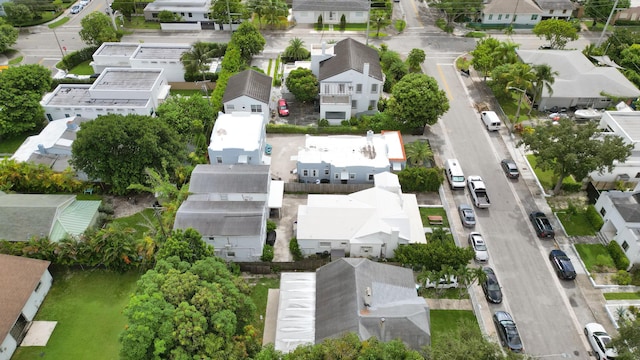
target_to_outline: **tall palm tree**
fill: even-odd
[[[297,37],[295,37],[289,41],[289,45],[284,52],[284,56],[289,59],[294,61],[303,60],[309,56],[309,52],[304,45],[304,41]]]
[[[205,80],[205,73],[208,65],[213,57],[213,51],[209,49],[208,45],[202,42],[198,41],[193,46],[191,50],[183,53],[181,57],[181,61],[183,64],[185,72],[194,74],[198,73],[202,73],[203,80]]]
[[[266,20],[267,24],[269,24],[272,28],[277,26],[280,22],[282,18],[287,16],[288,12],[288,8],[285,2],[278,0],[267,0],[267,5],[264,11],[264,16]]]
[[[553,71],[551,67],[547,64],[540,64],[532,66],[532,69],[536,77],[533,80],[533,88],[534,92],[533,97],[532,104],[535,104],[537,100],[541,98],[543,90],[546,89],[550,96],[553,94],[553,90],[551,86],[555,80],[555,76],[559,75],[558,71]],[[528,114],[530,114],[532,110],[533,106],[529,110]]]
[[[520,45],[510,41],[502,42],[495,48],[493,53],[495,60],[495,65],[506,64],[512,64],[517,62],[517,55],[515,51]]]
[[[433,157],[433,153],[428,143],[421,141],[416,141],[411,143],[405,144],[405,152],[407,159],[412,166],[424,166],[425,162]]]
[[[258,20],[259,24],[259,28],[262,29],[262,19],[265,15],[266,9],[268,5],[269,0],[250,0],[247,5],[247,8],[255,14]]]

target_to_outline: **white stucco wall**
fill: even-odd
[[[40,285],[37,290],[32,293],[29,299],[26,303],[22,311],[25,317],[28,321],[32,321],[36,314],[45,297],[50,289],[52,284],[52,277],[48,270],[43,275],[40,280]]]
[[[227,114],[231,114],[237,112],[261,113],[263,117],[266,125],[269,120],[269,105],[265,103],[259,101],[247,96],[242,96],[224,103],[224,112]],[[252,106],[260,106],[260,112],[252,112]]]
[[[504,14],[482,14],[482,23],[487,24],[511,24],[512,22],[513,13],[506,13]],[[534,25],[541,21],[541,14],[516,14],[516,20],[512,23],[519,25]]]
[[[114,114],[129,115],[127,114],[148,115],[155,109],[150,102],[144,107],[130,107],[126,108],[118,107],[104,107],[76,106],[71,107],[69,106],[44,106],[45,114],[50,114],[52,119],[62,119],[68,117],[79,116],[91,119],[95,119],[100,115]]]
[[[14,338],[9,335],[7,335],[7,336],[4,340],[0,346],[0,349],[2,349],[2,352],[0,352],[0,360],[10,360],[13,354],[17,348],[17,344]]]
[[[339,24],[342,15],[344,14],[347,23],[366,23],[367,21],[368,15],[366,11],[349,11],[345,12],[327,11],[294,11],[293,15],[297,23],[302,24],[313,24],[317,23],[318,17],[322,15],[324,24]]]
[[[138,69],[150,69],[148,68],[164,69],[163,73],[167,82],[184,82],[184,69],[183,65],[180,61],[176,60],[147,60],[131,59],[131,68]]]
[[[244,262],[259,261],[262,254],[263,247],[265,243],[265,235],[263,230],[263,234],[256,236],[216,236],[213,241],[206,238],[205,241],[214,246],[215,255],[226,260],[230,260],[236,262]],[[235,254],[232,256],[228,255],[231,253]]]

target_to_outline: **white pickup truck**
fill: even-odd
[[[469,189],[474,205],[478,208],[488,208],[490,205],[490,200],[487,194],[485,184],[480,176],[476,175],[470,175],[467,180],[467,185]]]

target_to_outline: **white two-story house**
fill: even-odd
[[[46,94],[41,102],[48,120],[51,121],[75,116],[94,119],[100,115],[113,114],[122,114],[153,115],[158,106],[168,97],[170,88],[162,69],[106,68],[92,84],[59,84],[53,92]]]
[[[257,165],[270,164],[270,156],[265,154],[266,142],[266,122],[261,114],[242,112],[237,112],[230,114],[219,113],[212,132],[208,149],[209,157],[211,164],[250,164]]]
[[[305,147],[298,151],[297,160],[297,172],[299,181],[307,183],[363,184],[373,184],[375,174],[391,171],[400,171],[406,167],[406,157],[401,133],[397,131],[384,131],[380,134],[374,134],[373,131],[368,131],[366,136],[345,135],[325,136],[314,136],[306,135]]]
[[[612,172],[604,172],[601,174],[596,171],[589,174],[594,181],[607,182],[621,181],[640,182],[640,127],[637,126],[640,124],[640,111],[605,111],[602,116],[599,126],[606,134],[621,136],[625,144],[633,144],[634,147],[629,158],[623,163],[615,161]]]
[[[603,192],[596,202],[595,207],[604,220],[604,224],[599,232],[609,241],[616,241],[622,248],[630,262],[631,267],[635,264],[640,264],[640,189],[636,188],[636,190],[627,192],[613,191]]]
[[[252,69],[248,69],[232,76],[229,79],[222,99],[225,113],[230,114],[240,112],[258,114],[262,115],[266,124],[269,120],[270,113],[269,108],[271,92],[272,78],[266,75]]]
[[[380,64],[378,52],[374,49],[350,38],[347,38],[335,44],[332,53],[326,51],[324,45],[322,54],[312,57],[311,71],[317,76],[319,81],[320,111],[320,118],[328,120],[330,124],[335,125],[367,111],[377,111],[377,104],[381,95],[384,82],[384,76]]]
[[[147,4],[144,10],[144,19],[149,21],[158,20],[158,16],[161,11],[167,11],[171,12],[175,15],[180,16],[181,21],[192,23],[198,22],[205,23],[214,23],[210,18],[211,0],[156,0]]]

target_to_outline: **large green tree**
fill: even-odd
[[[455,269],[466,266],[474,258],[474,251],[469,247],[460,247],[456,246],[452,239],[444,237],[432,236],[427,244],[412,244],[398,247],[395,251],[394,257],[396,261],[422,271],[440,271],[444,265]]]
[[[484,78],[486,79],[487,75],[497,66],[501,64],[497,60],[494,54],[501,43],[500,41],[492,37],[488,37],[480,40],[473,51],[471,51],[473,67],[478,71],[484,74]]]
[[[13,2],[9,1],[3,3],[3,8],[5,12],[7,21],[14,25],[21,25],[33,20],[34,16],[33,10],[24,4],[20,4]]]
[[[435,79],[427,75],[415,73],[407,75],[392,87],[392,96],[388,102],[388,108],[392,115],[407,128],[411,129],[422,128],[426,125],[431,125],[435,124],[440,116],[449,110],[449,101],[444,91],[440,89]]]
[[[131,17],[135,12],[135,1],[125,0],[113,0],[110,5],[112,10],[117,11],[119,11],[127,20],[131,21]]]
[[[392,23],[388,12],[384,10],[372,10],[370,14],[370,23],[376,30],[376,37],[380,36],[380,29],[384,28]]]
[[[252,23],[247,21],[248,22],[243,22],[233,34],[231,38],[231,42],[237,45],[240,50],[241,56],[247,62],[255,55],[263,51],[266,41],[262,35]]]
[[[43,124],[44,120],[44,111],[39,103],[44,93],[50,90],[52,80],[50,71],[46,68],[40,65],[34,64],[11,67],[0,72],[0,136],[11,134],[16,134],[34,129]]]
[[[564,49],[568,41],[573,41],[578,39],[578,34],[576,29],[573,24],[565,20],[553,19],[544,20],[535,25],[532,32],[539,37],[547,40],[552,49]]]
[[[425,62],[426,56],[424,50],[416,48],[414,48],[408,54],[406,62],[410,72],[420,72],[420,68],[421,64]]]
[[[625,27],[615,27],[612,34],[601,46],[602,53],[604,54],[605,50],[607,55],[618,64],[622,61],[622,51],[634,44],[640,44],[640,32],[633,31]]]
[[[623,71],[626,77],[631,81],[638,87],[640,87],[640,44],[633,44],[621,51],[619,64],[626,69]]]
[[[311,70],[302,68],[299,68],[290,72],[285,81],[287,89],[295,96],[298,101],[307,102],[315,99],[318,95],[318,80]]]
[[[159,260],[154,268],[141,277],[136,290],[124,311],[127,322],[124,332],[120,336],[121,347],[120,354],[121,358],[127,360],[160,359],[237,359],[252,358],[260,349],[258,332],[250,325],[255,318],[256,308],[249,296],[249,289],[245,282],[230,273],[225,263],[214,257],[206,257],[193,263],[182,261],[177,255],[164,260]]]
[[[430,7],[436,8],[443,12],[447,21],[447,25],[453,22],[458,22],[467,21],[473,17],[481,11],[483,6],[483,0],[471,0],[462,2],[453,0],[434,0],[429,3]]]
[[[112,20],[104,12],[95,11],[85,16],[81,21],[81,26],[82,28],[79,33],[81,38],[87,45],[94,46],[99,46],[105,42],[116,42],[120,40],[121,34],[113,28]]]
[[[165,122],[179,134],[184,140],[202,150],[207,147],[206,130],[211,128],[216,114],[208,100],[201,95],[197,94],[188,97],[184,96],[172,96],[164,102],[157,108],[156,113],[159,119]]]
[[[577,181],[581,181],[590,173],[594,171],[604,172],[613,170],[615,161],[624,162],[630,155],[634,145],[625,143],[621,137],[600,132],[594,122],[583,125],[576,125],[571,119],[560,119],[557,125],[548,124],[536,127],[534,131],[525,131],[522,135],[522,143],[536,158],[536,165],[539,169],[553,171],[556,181],[554,191],[557,195],[561,190],[562,180],[571,174]]]
[[[266,0],[266,6],[264,9],[264,17],[268,25],[272,28],[276,28],[282,21],[286,20],[288,13],[288,8],[286,2],[282,0]]]
[[[185,159],[185,144],[180,141],[180,136],[166,122],[147,116],[109,114],[83,124],[72,146],[72,163],[77,170],[81,170],[93,179],[98,179],[112,186],[112,191],[117,194],[123,194],[131,184],[147,184],[145,169],[150,168],[163,175],[168,174],[172,176]]]
[[[592,18],[593,22],[592,27],[595,27],[597,23],[605,23],[611,12],[616,1],[614,0],[588,0],[585,5],[584,11],[586,16]],[[617,2],[617,8],[629,8],[630,4],[630,0],[621,0]]]
[[[250,12],[242,1],[238,0],[213,0],[211,8],[211,19],[212,19],[221,24],[229,24],[229,19],[233,24],[237,24],[241,20],[249,19]]]
[[[16,42],[18,38],[18,30],[13,27],[12,25],[7,23],[3,17],[0,17],[0,53],[4,52],[11,48]]]
[[[492,79],[489,85],[497,98],[511,98],[515,87],[515,89],[523,90],[528,93],[533,93],[534,82],[536,74],[529,64],[521,63],[516,63],[512,64],[506,64],[498,66],[491,72]],[[520,91],[519,94],[523,95]]]
[[[619,319],[618,323],[619,323],[618,335],[613,340],[613,344],[618,351],[618,355],[617,360],[636,360],[640,354],[640,318],[636,311],[634,320],[624,319]]]

